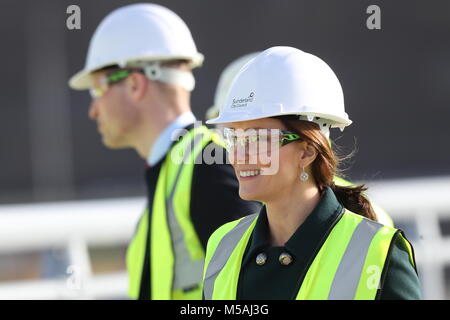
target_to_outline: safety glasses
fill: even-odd
[[[250,129],[244,130],[240,129],[224,128],[223,135],[226,147],[229,152],[235,152],[241,150],[249,155],[264,154],[270,154],[275,148],[279,148],[293,142],[301,139],[300,135],[289,131],[277,129]]]
[[[128,77],[132,72],[137,70],[118,70],[101,76],[93,77],[92,83],[92,87],[90,88],[90,92],[92,99],[97,99],[104,95],[109,88],[109,86],[122,80]]]

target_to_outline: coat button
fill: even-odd
[[[261,253],[257,255],[256,260],[257,265],[261,265],[260,266],[265,264],[267,260],[267,255],[265,253]]]
[[[291,255],[288,253],[285,252],[281,253],[279,257],[279,261],[281,264],[286,266],[292,263],[293,259]]]

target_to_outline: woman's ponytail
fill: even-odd
[[[368,189],[364,185],[350,186],[338,186],[332,183],[331,187],[335,194],[338,200],[344,207],[353,212],[368,218],[372,220],[377,221],[376,215],[369,201],[362,193]]]

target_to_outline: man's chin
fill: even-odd
[[[103,136],[102,141],[105,146],[110,149],[120,149],[129,147],[123,144],[119,143],[119,141],[111,139],[107,139],[109,138]]]

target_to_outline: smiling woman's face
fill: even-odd
[[[240,197],[246,200],[255,200],[265,202],[278,198],[284,193],[289,193],[299,184],[299,176],[302,169],[300,162],[301,154],[305,142],[297,141],[286,145],[282,147],[272,139],[272,145],[270,141],[265,146],[270,145],[270,148],[262,147],[263,152],[258,152],[255,157],[256,152],[246,152],[239,154],[239,146],[230,151],[230,159],[239,182],[239,191]],[[265,118],[256,120],[228,123],[224,127],[233,129],[237,132],[259,132],[251,129],[270,129],[286,130],[286,128],[280,120],[271,118]],[[263,135],[263,140],[268,136],[274,131],[268,131],[268,135]],[[251,140],[251,134],[248,141],[256,141],[256,139]],[[259,145],[266,141],[258,141]],[[250,145],[246,150],[252,150]]]

